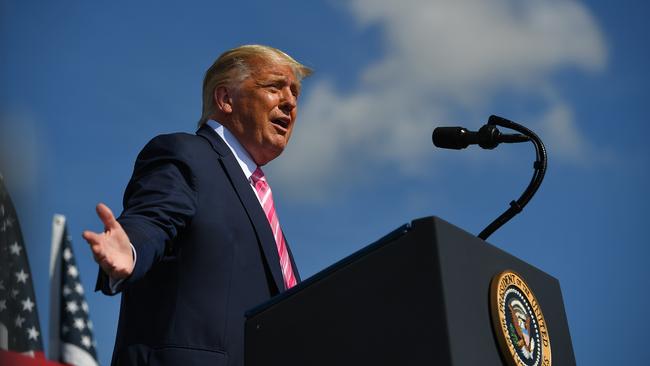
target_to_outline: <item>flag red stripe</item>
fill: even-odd
[[[33,358],[19,353],[1,350],[0,351],[0,365],[23,366],[66,366],[63,364],[47,360],[46,360],[42,352],[35,352],[35,357]]]

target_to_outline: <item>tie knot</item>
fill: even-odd
[[[265,177],[263,172],[260,167],[257,167],[257,168],[253,173],[251,177],[253,184],[257,184],[260,181],[265,181]]]

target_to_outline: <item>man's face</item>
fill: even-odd
[[[300,84],[290,65],[258,59],[248,63],[252,73],[234,89],[230,91],[232,111],[229,116],[229,128],[258,165],[263,165],[280,155],[288,143],[297,115],[297,100],[300,90]]]

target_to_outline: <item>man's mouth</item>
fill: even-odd
[[[278,118],[270,120],[272,123],[283,128],[284,129],[288,129],[290,121],[290,119],[288,118]]]

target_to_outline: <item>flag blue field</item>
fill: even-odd
[[[647,236],[650,175],[650,126],[647,121],[650,52],[647,2],[591,0],[349,0],[286,1],[278,4],[260,1],[116,1],[100,4],[85,1],[47,2],[0,0],[0,168],[18,211],[39,307],[44,310],[49,300],[48,270],[51,216],[65,211],[80,276],[87,281],[95,278],[97,267],[80,235],[84,229],[102,230],[94,208],[101,201],[120,213],[122,195],[138,152],[154,135],[178,131],[193,132],[200,116],[203,73],[222,51],[241,44],[260,43],[280,48],[317,71],[304,82],[294,136],[283,156],[265,167],[283,228],[304,279],[416,217],[436,215],[476,235],[522,193],[533,173],[534,150],[531,144],[502,145],[490,152],[474,147],[460,151],[435,150],[431,143],[431,131],[438,126],[463,126],[476,131],[492,113],[516,121],[538,133],[549,150],[549,165],[544,184],[523,212],[489,238],[491,243],[560,279],[577,362],[582,365],[644,364],[647,322],[650,243]],[[110,364],[120,299],[93,292],[89,281],[84,285],[87,304],[97,316],[94,328],[100,365]],[[49,316],[41,311],[42,334],[49,334]]]

